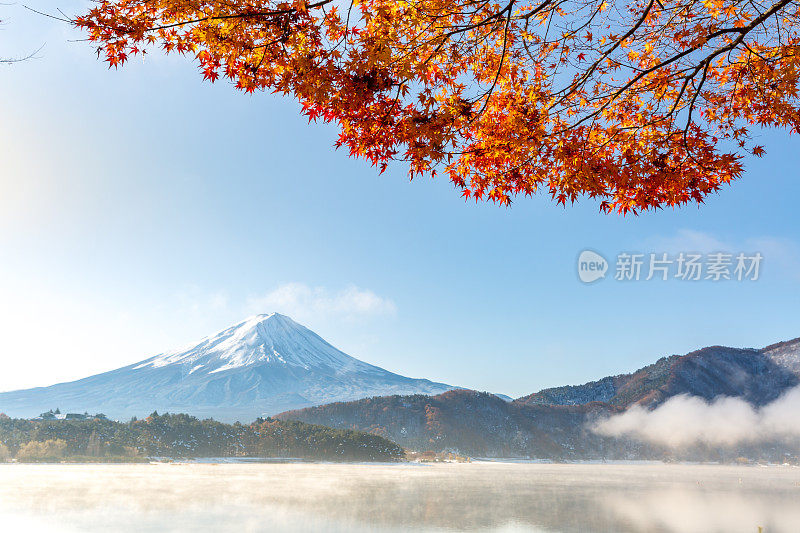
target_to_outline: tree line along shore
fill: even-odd
[[[364,432],[333,428],[300,422],[260,418],[249,424],[227,424],[210,419],[202,420],[186,414],[159,414],[155,412],[148,417],[124,422],[113,421],[100,414],[73,419],[45,418],[33,419],[14,419],[0,414],[0,461],[37,462],[145,462],[154,457],[185,458],[219,457],[224,458],[291,458],[332,461],[396,461],[405,458],[405,451],[391,440]]]

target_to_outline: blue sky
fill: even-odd
[[[594,201],[561,208],[544,196],[518,201],[510,209],[464,202],[447,180],[408,179],[401,163],[379,176],[368,164],[333,150],[334,128],[307,124],[292,100],[265,94],[243,95],[226,83],[205,84],[193,64],[178,57],[153,57],[110,72],[72,29],[14,6],[0,6],[0,56],[22,55],[46,44],[34,60],[0,68],[0,302],[0,390],[55,383],[118,367],[209,334],[256,312],[285,311],[349,354],[399,373],[518,396],[549,386],[581,382],[637,368],[664,356],[714,344],[757,347],[800,335],[797,309],[800,269],[798,138],[778,131],[762,134],[766,158],[746,160],[747,175],[702,206],[625,218],[600,214]],[[758,282],[614,281],[611,277],[586,286],[576,278],[576,257],[588,247],[612,260],[621,251],[659,252],[698,251],[762,252],[764,259]],[[88,2],[30,2],[33,7],[79,12]]]

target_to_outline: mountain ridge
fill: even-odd
[[[549,388],[518,398],[514,402],[532,404],[575,405],[595,401],[600,401],[624,407],[636,404],[651,408],[678,394],[688,394],[709,400],[717,396],[740,396],[757,407],[775,400],[782,391],[800,384],[800,338],[759,349],[747,348],[732,348],[718,345],[702,348],[683,355],[673,355],[662,358],[631,373],[609,376],[583,384]]]

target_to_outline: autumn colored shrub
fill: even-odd
[[[25,444],[17,451],[16,459],[21,462],[57,462],[64,458],[67,446],[66,442],[62,440],[48,440],[46,441],[32,441]]]
[[[7,462],[11,459],[11,455],[7,447],[2,443],[0,443],[0,462]]]

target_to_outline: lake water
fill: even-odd
[[[175,531],[536,531],[559,532],[759,532],[800,532],[800,468],[666,465],[565,465],[480,462],[468,464],[396,464],[390,465],[288,464],[12,465],[0,465],[0,531],[75,531],[120,532]]]

